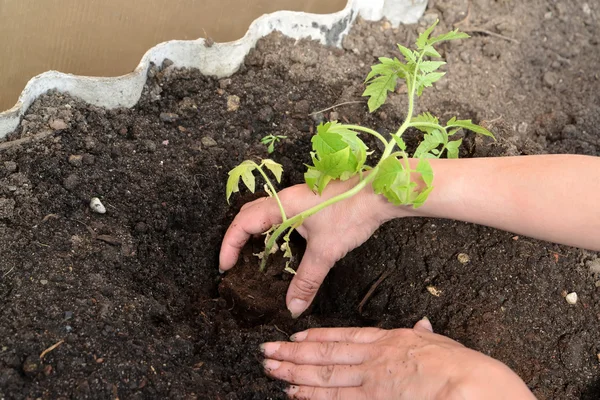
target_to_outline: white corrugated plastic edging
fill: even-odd
[[[190,67],[199,69],[203,74],[221,78],[230,76],[238,70],[245,57],[259,39],[276,30],[291,38],[297,39],[308,38],[319,41],[325,45],[340,46],[343,36],[347,34],[353,22],[358,15],[367,20],[379,20],[385,17],[394,25],[402,23],[415,23],[424,12],[428,0],[350,0],[342,11],[330,14],[312,14],[301,12],[281,11],[261,16],[252,23],[243,38],[229,43],[216,43],[209,47],[205,46],[204,39],[183,41],[177,40],[162,43],[148,50],[134,71],[119,77],[90,77],[67,74],[56,71],[49,71],[32,78],[27,84],[14,107],[0,114],[0,140],[17,128],[24,114],[32,103],[41,95],[52,89],[68,93],[91,104],[108,108],[133,107],[140,98],[146,79],[148,69],[151,63],[159,65],[166,59],[170,59],[178,67]]]

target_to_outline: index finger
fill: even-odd
[[[272,225],[281,223],[281,215],[275,199],[270,198],[261,201],[257,201],[247,207],[243,207],[234,219],[227,231],[222,242],[219,259],[219,270],[224,271],[229,270],[236,264],[239,254],[251,235],[263,233],[269,229]]]

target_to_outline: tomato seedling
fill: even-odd
[[[274,152],[275,144],[281,140],[287,138],[287,136],[268,134],[270,135],[267,135],[261,139],[261,143],[267,146],[268,155]]]
[[[367,87],[362,96],[369,97],[368,104],[369,111],[373,112],[384,104],[389,92],[395,92],[398,80],[406,81],[408,96],[408,110],[406,119],[389,141],[375,130],[357,125],[341,124],[335,121],[320,124],[312,141],[311,164],[304,176],[306,182],[314,192],[321,194],[332,180],[347,180],[358,175],[360,180],[353,188],[289,218],[266,171],[268,169],[279,183],[283,170],[281,165],[269,159],[263,160],[259,163],[247,160],[229,172],[226,193],[228,202],[232,193],[238,192],[240,178],[252,193],[255,189],[255,170],[266,180],[265,191],[278,202],[283,223],[275,225],[267,232],[265,250],[258,255],[261,259],[260,270],[264,270],[268,256],[278,249],[277,240],[284,235],[281,249],[290,261],[293,256],[289,244],[290,235],[307,218],[328,206],[353,196],[370,184],[376,193],[384,195],[394,205],[410,205],[415,208],[422,206],[433,189],[434,174],[428,159],[444,156],[457,159],[462,139],[450,140],[462,128],[493,138],[493,133],[469,120],[458,120],[453,117],[444,124],[428,112],[414,116],[415,98],[420,96],[425,88],[430,87],[445,75],[439,68],[445,64],[434,45],[445,41],[468,38],[467,34],[456,30],[437,36],[431,37],[437,21],[419,36],[414,50],[397,45],[405,61],[383,57],[373,66],[365,81]],[[359,133],[371,134],[385,145],[383,153],[374,166],[366,164],[371,154],[366,145],[359,137]],[[414,128],[424,133],[423,138],[411,156],[419,161],[414,169],[410,164],[406,145],[402,136],[408,128]],[[419,174],[426,187],[418,190],[418,184],[410,178],[413,173]],[[285,270],[290,270],[288,260]],[[362,174],[369,169],[369,174]]]

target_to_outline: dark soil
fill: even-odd
[[[263,341],[285,340],[290,333],[312,326],[356,326],[405,327],[428,315],[437,331],[509,364],[541,399],[600,398],[600,291],[598,254],[546,243],[483,227],[453,221],[412,219],[394,221],[379,229],[374,238],[339,262],[328,278],[309,314],[294,322],[285,311],[285,290],[290,278],[273,266],[264,276],[257,271],[249,248],[245,258],[246,268],[238,267],[223,279],[217,271],[218,249],[224,232],[244,199],[238,196],[235,208],[227,205],[224,194],[227,171],[245,158],[267,156],[258,139],[269,133],[289,136],[271,156],[285,166],[283,186],[301,182],[314,123],[334,118],[391,132],[401,124],[406,107],[405,94],[394,95],[382,110],[370,116],[363,102],[308,116],[337,103],[361,100],[362,82],[376,56],[394,55],[394,43],[410,44],[425,25],[440,17],[442,31],[468,17],[461,27],[473,30],[473,39],[441,46],[448,60],[447,77],[419,100],[419,111],[430,111],[444,119],[455,115],[484,124],[498,135],[497,144],[467,135],[462,157],[472,157],[546,153],[600,154],[599,5],[592,1],[432,0],[423,24],[392,29],[387,23],[359,23],[344,41],[344,49],[325,48],[309,41],[295,42],[275,34],[260,42],[238,74],[221,82],[192,70],[176,71],[171,65],[152,69],[142,99],[134,109],[105,110],[55,92],[43,97],[32,106],[12,140],[47,132],[46,137],[0,151],[0,399],[108,399],[163,398],[186,399],[282,399],[281,384],[264,376],[257,347]],[[88,202],[97,195],[108,209],[105,215],[91,213]],[[388,275],[359,312],[358,304],[382,274]],[[562,296],[576,290],[580,302],[571,307]],[[239,96],[239,109],[228,111],[228,96]],[[59,346],[40,359],[42,351],[60,342]],[[430,285],[441,293],[437,298],[426,289]],[[460,253],[468,254],[469,262],[459,262]]]

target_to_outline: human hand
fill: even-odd
[[[297,230],[307,241],[307,247],[296,274],[290,284],[286,299],[287,306],[294,319],[306,310],[314,298],[325,277],[334,264],[350,251],[365,242],[382,223],[394,217],[394,207],[381,196],[375,195],[369,186],[356,195],[324,209],[307,219]],[[241,250],[251,235],[263,233],[273,225],[281,223],[281,215],[275,199],[267,197],[245,204],[230,226],[224,237],[220,254],[220,271],[226,271],[234,266]],[[321,196],[314,194],[307,185],[303,184],[287,188],[278,193],[287,215],[291,217],[348,190],[357,184],[356,178],[343,182],[339,181],[331,182]]]
[[[375,328],[327,328],[311,329],[297,333],[291,337],[292,342],[274,342],[262,344],[261,348],[266,358],[264,364],[266,372],[273,377],[293,384],[286,391],[290,398],[324,400],[334,399],[355,400],[430,399],[534,399],[532,394],[518,376],[502,363],[470,349],[442,335],[434,334],[430,323],[426,318],[417,323],[413,329],[384,330]]]

